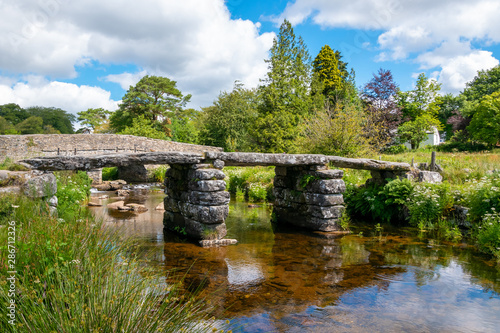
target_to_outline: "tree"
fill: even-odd
[[[172,135],[171,140],[178,142],[193,143],[198,143],[199,130],[196,125],[196,123],[200,115],[200,111],[192,109],[188,109],[184,110],[178,110],[169,114],[169,118],[171,119],[171,123],[170,128]]]
[[[398,126],[401,122],[402,113],[400,108],[397,103],[397,98],[399,89],[393,78],[392,74],[390,70],[385,70],[381,68],[364,87],[361,95],[368,117],[368,122],[365,130],[371,144],[379,150],[383,149],[394,139]]]
[[[12,103],[8,104],[2,105],[0,107],[0,116],[4,118],[10,123],[13,125],[16,125],[26,119],[30,117],[30,115],[26,110],[22,108],[19,105]]]
[[[267,76],[259,90],[262,101],[258,108],[258,117],[251,131],[256,143],[256,149],[268,152],[289,152],[294,150],[295,141],[299,133],[297,127],[301,120],[305,118],[311,111],[311,97],[309,91],[311,80],[311,68],[309,54],[301,37],[297,38],[289,21],[285,20],[281,26],[278,36],[274,39],[270,59],[265,61],[269,64]]]
[[[225,151],[248,151],[252,140],[249,133],[249,127],[255,120],[257,116],[257,103],[256,99],[257,93],[255,89],[245,89],[242,83],[236,82],[232,91],[220,93],[213,106],[203,109],[203,128],[200,133],[200,143],[219,147],[223,147]]]
[[[323,90],[322,92],[325,97],[335,98],[343,89],[345,78],[343,71],[339,67],[339,62],[334,51],[330,47],[329,45],[324,45],[321,49],[319,53],[313,61],[313,72],[323,84]]]
[[[169,128],[170,120],[166,113],[181,109],[190,100],[191,95],[184,96],[176,87],[176,82],[164,77],[145,75],[133,88],[132,85],[122,99],[122,103],[120,104],[120,108],[111,115],[110,120],[111,127],[117,132],[121,132],[127,127],[132,125],[134,119],[140,115],[149,120],[156,130],[163,130],[167,136],[171,136]]]
[[[467,129],[474,139],[487,144],[493,146],[500,141],[500,90],[489,95],[484,96],[479,104],[470,124]]]
[[[19,123],[15,126],[16,130],[22,134],[36,134],[43,133],[43,119],[40,117],[34,116],[32,116]]]
[[[438,94],[441,85],[434,80],[429,80],[422,72],[417,79],[416,87],[410,91],[398,93],[398,104],[401,109],[404,123],[398,127],[398,133],[402,142],[409,139],[412,149],[417,148],[424,139],[426,131],[430,130],[434,126],[440,128],[442,127],[437,117],[439,110],[439,103]]]
[[[43,125],[50,125],[54,128],[61,133],[66,134],[74,134],[74,129],[72,123],[76,121],[76,117],[72,114],[59,108],[51,107],[47,107],[35,106],[33,107],[26,108],[26,110],[30,116],[34,116],[42,118],[43,122]]]
[[[162,131],[157,130],[151,123],[151,120],[147,119],[145,115],[139,115],[132,119],[132,125],[127,127],[117,134],[139,136],[157,139],[167,140],[168,138],[166,134]]]
[[[93,132],[95,132],[107,122],[109,116],[113,112],[100,108],[90,108],[85,111],[77,112],[78,117],[77,119],[82,125],[90,127]]]
[[[371,148],[364,134],[364,125],[366,122],[366,115],[359,105],[349,103],[342,105],[339,103],[331,104],[327,103],[326,107],[322,110],[318,111],[315,116],[307,120],[303,128],[303,138],[301,138],[300,145],[301,150],[308,153],[354,157],[365,156],[371,152]]]
[[[466,87],[462,93],[466,100],[471,101],[480,101],[484,96],[489,95],[495,92],[500,91],[500,65],[493,68],[486,70],[479,71],[475,78],[470,82],[466,83]]]

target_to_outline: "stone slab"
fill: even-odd
[[[225,223],[213,224],[206,224],[190,219],[185,219],[185,230],[188,236],[198,239],[204,240],[208,240],[223,239],[227,234],[227,229]]]
[[[192,179],[205,180],[223,180],[225,177],[225,175],[221,170],[217,169],[198,169],[194,170],[190,170],[187,175],[189,179],[194,180]]]
[[[227,205],[217,206],[205,206],[190,204],[192,203],[179,202],[179,209],[183,216],[206,224],[211,224],[220,223],[224,222],[227,217],[229,212],[229,208]]]
[[[226,182],[223,180],[202,180],[198,181],[190,181],[188,185],[189,190],[193,191],[206,192],[224,191],[226,188]]]

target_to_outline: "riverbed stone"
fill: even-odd
[[[145,205],[134,203],[130,203],[125,206],[128,207],[132,210],[132,211],[140,213],[148,211],[148,209]]]
[[[125,206],[125,202],[123,201],[118,201],[111,203],[107,204],[107,208],[110,209],[119,209],[119,207],[123,207]]]

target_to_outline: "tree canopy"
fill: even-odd
[[[90,108],[85,111],[77,112],[78,117],[77,120],[83,125],[89,127],[92,131],[96,132],[96,128],[98,130],[108,121],[108,117],[113,113],[109,111],[102,108]]]
[[[190,100],[191,95],[184,96],[176,86],[176,82],[165,77],[145,75],[135,86],[131,86],[127,92],[123,97],[119,109],[112,114],[110,118],[110,125],[115,131],[120,132],[133,124],[133,119],[141,115],[146,119],[150,121],[150,124],[158,130],[164,131],[167,136],[171,136],[170,130],[168,126],[171,122],[167,115],[168,113],[182,108]]]

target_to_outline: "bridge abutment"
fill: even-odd
[[[314,230],[325,231],[336,231],[340,230],[340,226],[339,221],[344,210],[344,203],[342,194],[345,190],[345,184],[342,179],[343,175],[343,170],[328,170],[325,165],[313,165],[308,166],[276,167],[275,171],[274,188],[275,202],[273,211],[277,222],[282,223],[286,223]]]
[[[167,170],[165,182],[167,195],[164,200],[165,211],[164,216],[164,228],[201,240],[219,240],[224,238],[227,233],[225,221],[229,211],[229,192],[225,191],[226,187],[225,176],[221,170],[212,168],[209,164],[171,164],[171,168]]]

